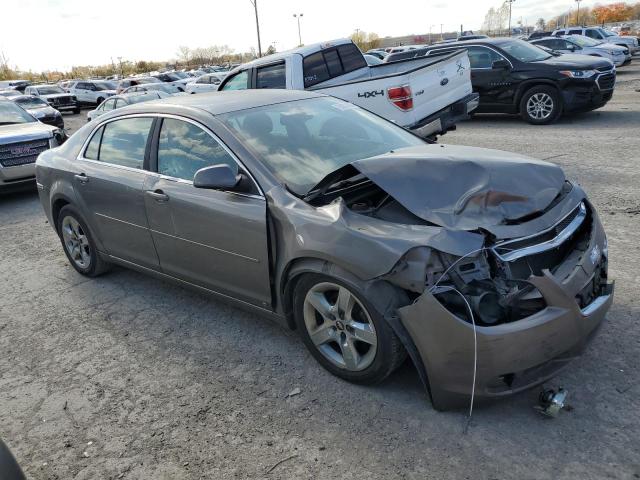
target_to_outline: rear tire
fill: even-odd
[[[56,227],[65,253],[71,265],[81,274],[90,277],[98,276],[110,269],[110,264],[101,259],[91,234],[84,220],[74,207],[70,205],[66,205],[60,211],[58,215]]]
[[[555,122],[562,115],[562,102],[558,90],[553,87],[540,85],[531,88],[525,92],[520,102],[520,114],[522,118],[530,124],[539,125],[543,125]]]
[[[393,372],[406,358],[406,351],[388,323],[357,287],[340,279],[320,274],[305,274],[296,284],[293,300],[294,318],[298,330],[306,346],[317,361],[328,371],[338,377],[353,383],[362,384],[374,384],[383,380]]]

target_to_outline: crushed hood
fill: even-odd
[[[472,230],[484,228],[490,231],[492,226],[503,225],[541,211],[548,207],[560,192],[566,179],[561,168],[550,163],[507,152],[480,148],[435,144],[401,149],[382,155],[356,161],[350,164],[376,184],[413,214],[424,220],[443,227],[462,230]]]

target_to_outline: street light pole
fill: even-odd
[[[432,44],[432,29],[434,25],[430,25],[429,28],[429,44]]]
[[[509,31],[509,37],[513,36],[512,35],[511,25],[512,15],[512,3],[516,0],[505,0],[508,4],[509,2],[509,28],[508,33]]]
[[[301,36],[300,22],[300,18],[303,17],[303,13],[298,13],[300,14],[293,14],[293,18],[297,18],[297,22],[299,38],[299,45],[302,45]]]
[[[444,40],[443,35],[443,24],[440,24],[441,28],[441,41]]]
[[[581,0],[575,0],[577,4],[577,10],[576,25],[580,25],[579,19],[580,9],[579,11],[580,5]]]
[[[259,22],[257,4],[257,0],[249,0],[250,2],[253,6],[255,11],[256,27],[257,31],[258,49],[258,57],[262,57],[260,35]]]

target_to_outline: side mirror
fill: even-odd
[[[194,187],[206,189],[227,190],[233,190],[240,182],[242,178],[242,174],[235,174],[231,168],[227,164],[222,164],[204,168],[197,171],[194,176]]]
[[[492,63],[492,69],[510,69],[511,67],[510,63],[507,60],[503,59],[501,60],[497,60]]]
[[[571,44],[567,46],[567,49],[572,52],[576,51],[576,46],[572,44]]]

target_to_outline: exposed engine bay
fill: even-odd
[[[553,274],[568,275],[587,251],[592,225],[589,207],[583,202],[550,229],[526,237],[496,241],[489,232],[481,232],[488,238],[484,247],[463,257],[458,257],[432,249],[427,263],[424,288],[431,289],[437,299],[450,311],[460,318],[470,321],[468,308],[460,293],[466,297],[474,313],[474,320],[481,326],[492,326],[516,321],[534,314],[545,308],[546,304],[540,292],[528,280],[531,275],[541,276],[546,269]],[[350,210],[356,213],[388,222],[416,225],[434,225],[415,215],[375,184],[365,178],[332,195],[340,195]],[[602,257],[594,280],[577,298],[579,304],[586,305],[601,293],[607,282],[607,272],[606,257]],[[551,205],[561,201],[572,187],[567,181],[565,186]],[[409,295],[414,299],[421,292],[415,290]]]

